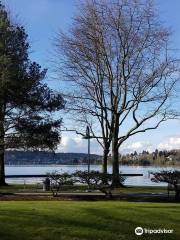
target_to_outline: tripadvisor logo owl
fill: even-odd
[[[135,230],[135,234],[138,235],[142,235],[143,233],[143,228],[141,227],[136,227]]]

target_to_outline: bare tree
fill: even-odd
[[[106,100],[104,95],[103,86],[101,86],[101,92],[98,92],[100,88],[97,83],[93,83],[95,90],[97,84],[98,87],[96,92],[90,91],[87,92],[82,90],[80,86],[77,91],[64,96],[67,100],[66,109],[70,116],[71,120],[73,119],[76,123],[76,129],[78,129],[78,134],[79,132],[83,133],[86,126],[88,125],[91,133],[91,137],[97,141],[103,149],[102,168],[102,173],[107,173],[107,167],[108,155],[110,151],[110,148],[112,137],[110,129],[111,129],[110,123],[109,118],[110,120],[109,113],[106,107]],[[86,87],[87,91],[89,88],[87,85]]]
[[[171,33],[159,20],[153,5],[152,1],[130,0],[122,0],[106,1],[100,0],[98,1],[92,0],[86,2],[81,8],[81,10],[75,18],[72,26],[68,34],[60,34],[56,40],[56,48],[62,63],[64,76],[66,76],[68,87],[66,94],[70,97],[70,110],[78,112],[78,116],[79,120],[88,122],[95,121],[91,125],[91,129],[96,137],[103,140],[104,150],[106,141],[108,140],[107,150],[112,144],[112,153],[114,185],[119,185],[119,149],[124,142],[133,135],[155,129],[163,122],[167,120],[176,118],[179,114],[175,111],[173,103],[173,98],[179,79],[179,60],[174,58],[173,53],[170,49],[169,38]],[[101,135],[97,137],[97,131],[94,131],[94,125],[100,130]]]

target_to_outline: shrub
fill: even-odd
[[[179,198],[180,192],[180,171],[162,171],[160,172],[154,172],[156,173],[151,172],[151,173],[153,176],[153,178],[151,178],[151,181],[156,182],[164,182],[170,184],[172,184],[174,186],[175,194],[176,192],[175,197],[178,198]]]
[[[53,195],[53,196],[57,196],[59,191],[61,190],[59,189],[63,189],[61,188],[66,185],[71,186],[74,184],[73,180],[72,175],[67,173],[63,173],[61,174],[56,171],[55,172],[49,173],[48,172],[48,176],[50,180],[50,190],[52,191]]]
[[[49,173],[48,176],[50,180],[50,188],[53,194],[53,196],[57,196],[59,191],[61,190],[63,186],[71,186],[76,183],[79,183],[88,186],[88,190],[98,190],[102,192],[107,196],[112,196],[112,191],[114,187],[113,187],[112,183],[113,177],[112,179],[112,174],[107,174],[101,173],[98,171],[92,171],[89,173],[86,171],[76,171],[76,172],[72,174],[64,173],[61,174],[57,172]],[[125,179],[126,178],[121,175],[120,176],[120,181],[123,185]]]
[[[107,196],[112,196],[112,191],[114,187],[113,188],[112,181],[112,174],[107,174],[101,173],[98,171],[91,171],[88,175],[88,172],[86,171],[78,171],[73,174],[73,175],[76,180],[75,181],[80,183],[88,185],[88,188],[94,190],[98,190],[102,192]],[[125,179],[124,177],[120,175],[120,182],[123,183]]]

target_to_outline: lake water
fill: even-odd
[[[150,178],[149,173],[149,172],[153,172],[165,170],[172,170],[176,169],[180,170],[180,167],[168,167],[136,166],[120,166],[120,171],[125,174],[143,174],[143,176],[135,177],[129,177],[125,180],[125,184],[127,185],[138,186],[163,186],[167,184],[159,183],[153,183]],[[45,174],[48,172],[58,171],[59,172],[65,172],[72,173],[77,170],[87,170],[87,166],[85,165],[48,165],[44,166],[40,165],[36,166],[32,165],[34,166],[5,166],[5,174],[8,175],[19,175],[24,174],[22,175],[41,174]],[[26,184],[31,183],[35,183],[42,182],[42,179],[38,178],[32,178],[30,179],[7,179],[8,184],[9,183],[23,183],[25,182]],[[101,170],[101,165],[92,165],[90,170]],[[108,172],[111,173],[112,171],[112,167],[108,165]]]

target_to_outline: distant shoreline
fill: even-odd
[[[87,163],[75,164],[56,164],[52,163],[54,164],[9,164],[11,165],[5,164],[6,167],[34,167],[34,166],[38,167],[57,166],[84,166],[88,165]],[[165,165],[161,164],[157,165],[150,164],[152,165],[140,165],[134,164],[136,165],[126,164],[120,164],[118,165],[123,166],[140,167],[173,167],[171,168],[176,167],[180,167],[180,164],[172,165]],[[97,166],[95,165],[101,166],[101,163],[92,163],[91,166]],[[108,164],[108,166],[111,166],[111,164]]]

